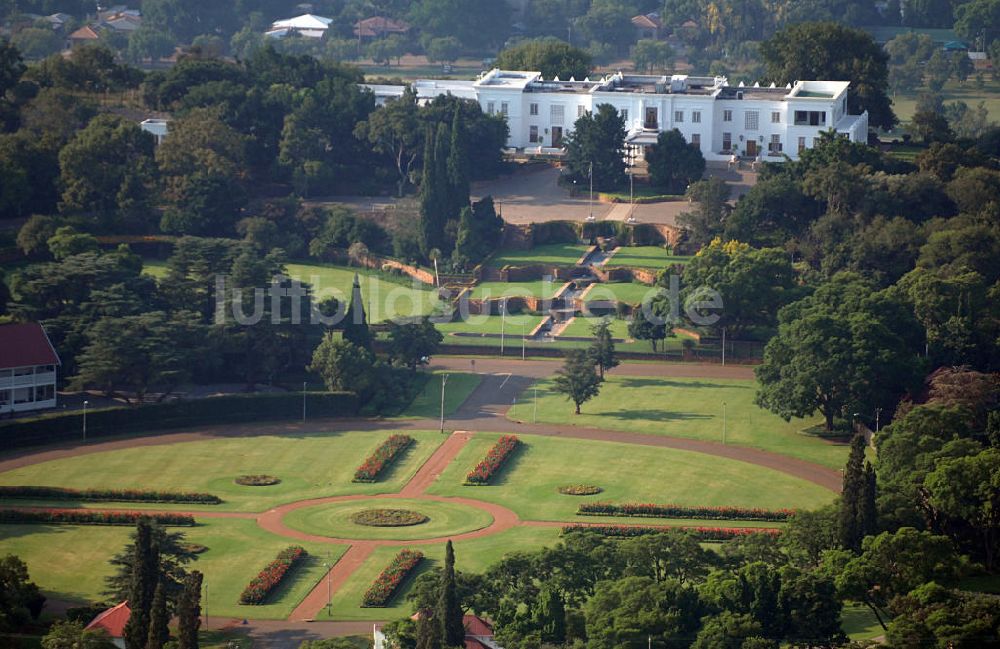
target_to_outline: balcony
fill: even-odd
[[[646,120],[643,124],[643,130],[659,130],[658,121],[655,120],[651,121]]]

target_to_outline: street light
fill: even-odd
[[[83,426],[82,424],[83,432],[83,441],[86,442],[87,436],[87,409],[90,401],[84,400],[83,405]]]
[[[449,375],[446,373],[442,374],[441,387],[440,416],[440,431],[443,435],[444,431],[444,423],[445,413],[444,409],[445,403],[445,388],[447,381]]]
[[[875,409],[876,434],[877,433],[879,432],[880,411],[883,409],[879,407]]]
[[[328,594],[328,615],[332,615],[332,565],[333,564],[329,563],[329,557],[328,561],[323,564],[325,569],[329,572],[327,574]]]
[[[537,387],[533,387],[533,411],[532,424],[536,423],[537,413]]]
[[[593,163],[591,160],[589,167],[589,214],[588,221],[594,221],[593,208]]]
[[[504,354],[505,330],[505,319],[507,308],[507,298],[505,297],[501,303],[500,307],[501,309],[501,328],[500,351],[500,358],[502,358]]]
[[[726,445],[727,429],[727,423],[726,402],[722,402],[723,410],[723,444]]]

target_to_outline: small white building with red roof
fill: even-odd
[[[495,642],[492,628],[488,622],[475,615],[468,614],[463,616],[463,624],[466,630],[465,643],[465,649],[504,649]],[[377,624],[373,628],[374,649],[387,649],[386,635],[382,632],[382,626]],[[420,612],[413,614],[410,619],[417,620],[424,614]]]
[[[124,634],[124,629],[130,617],[131,612],[125,600],[118,605],[108,609],[103,612],[96,617],[84,628],[87,630],[97,630],[106,632],[110,637],[113,644],[121,649],[125,649]]]
[[[0,414],[31,411],[55,407],[57,398],[56,388],[57,370],[60,360],[43,327],[37,323],[0,325]]]

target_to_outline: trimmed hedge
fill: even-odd
[[[605,525],[588,526],[584,525],[567,525],[562,528],[562,533],[579,532],[590,532],[609,537],[622,538],[636,537],[651,534],[669,533],[673,531],[684,531],[690,533],[699,541],[726,541],[761,534],[776,536],[780,534],[780,530],[773,528],[734,528],[712,527],[659,527],[637,526]]]
[[[768,510],[759,508],[721,507],[690,507],[668,504],[663,505],[648,503],[624,503],[620,504],[595,502],[580,504],[576,515],[587,516],[613,516],[659,518],[705,519],[712,520],[737,520],[779,522],[788,520],[795,513],[792,509]]]
[[[280,583],[287,573],[307,555],[306,550],[300,546],[290,546],[278,553],[277,557],[255,576],[244,589],[239,598],[239,604],[255,605],[262,604],[267,597]]]
[[[76,489],[41,486],[0,486],[0,498],[42,499],[47,500],[113,501],[120,502],[183,503],[206,504],[219,504],[223,502],[221,498],[212,494],[129,489]]]
[[[379,445],[376,449],[355,472],[353,482],[360,483],[375,483],[382,472],[393,464],[403,451],[413,443],[413,438],[404,434],[393,434],[385,441]]]
[[[423,553],[404,549],[397,554],[390,563],[380,574],[363,596],[362,607],[385,607],[410,573],[413,572],[424,558]]]
[[[161,525],[176,526],[193,526],[196,522],[191,514],[179,513],[158,513],[134,511],[110,511],[79,509],[75,510],[51,509],[39,510],[33,509],[1,509],[0,514],[0,523],[37,523],[91,525],[128,526],[135,525],[140,518],[146,517]]]
[[[502,467],[505,462],[521,444],[520,440],[514,435],[504,435],[496,443],[487,453],[484,459],[471,471],[467,474],[465,485],[480,486],[487,485],[489,481]]]
[[[300,419],[302,411],[302,393],[260,393],[232,395],[193,400],[180,400],[137,407],[114,407],[89,410],[87,416],[87,438],[93,438],[199,425],[287,419]],[[82,439],[82,411],[47,413],[34,418],[0,422],[0,447],[8,449]],[[351,416],[357,413],[359,406],[357,396],[349,392],[328,392],[324,393],[307,393],[307,406],[311,417]]]

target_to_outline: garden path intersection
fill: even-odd
[[[320,497],[282,504],[262,512],[192,511],[195,518],[234,518],[252,520],[265,531],[295,540],[348,546],[345,552],[294,609],[286,622],[254,622],[253,634],[273,635],[274,642],[263,646],[284,646],[277,638],[287,633],[329,636],[370,631],[370,623],[348,622],[313,622],[330,601],[330,592],[337,592],[379,547],[413,547],[490,536],[516,527],[563,526],[566,522],[522,519],[509,508],[474,498],[431,495],[428,490],[477,433],[515,433],[592,440],[684,450],[750,463],[812,482],[836,493],[842,482],[840,471],[768,451],[701,440],[580,427],[512,421],[504,418],[513,399],[536,379],[551,375],[560,364],[550,361],[520,361],[477,359],[475,368],[484,375],[481,383],[446,421],[446,428],[454,429],[396,493]],[[479,522],[441,537],[422,538],[417,525],[411,537],[356,539],[322,535],[297,529],[286,518],[296,511],[359,501],[393,506],[393,500],[422,501],[479,510]],[[0,472],[57,459],[112,450],[232,437],[370,430],[437,430],[439,421],[422,419],[327,419],[296,423],[215,426],[169,434],[57,447],[39,452],[21,451],[0,457]],[[751,378],[753,372],[747,367],[721,367],[717,365],[624,363],[612,372],[618,375],[702,378]],[[469,359],[451,358],[437,361],[431,369],[469,372]],[[210,618],[209,625],[214,628],[234,623],[232,619]]]

